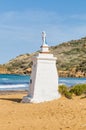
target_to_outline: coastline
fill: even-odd
[[[0,90],[0,95],[8,95],[17,94],[21,94],[19,93],[23,94],[27,94],[29,92],[26,90]]]
[[[59,99],[47,102],[37,104],[33,104],[29,103],[30,104],[20,103],[23,96],[26,96],[27,92],[28,91],[14,91],[16,92],[11,91],[5,92],[7,93],[0,92],[0,118],[0,129],[3,130],[42,130],[64,130],[85,130],[86,128],[86,98],[85,98],[82,96],[74,96],[73,99],[70,100],[64,97],[62,97]]]

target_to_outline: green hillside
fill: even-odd
[[[58,71],[59,71],[59,75],[65,77],[86,77],[86,37],[83,38],[78,40],[74,40],[67,42],[54,46],[50,47],[50,52],[54,54],[57,58],[57,63],[56,63]],[[4,65],[8,70],[9,71],[12,73],[17,73],[26,74],[31,72],[28,72],[28,68],[31,68],[32,64],[32,59],[31,61],[32,56],[36,54],[38,52],[31,54],[27,54],[21,55],[17,57],[16,58],[9,61],[8,63],[4,64]]]

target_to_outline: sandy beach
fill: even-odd
[[[23,96],[26,96],[26,92],[6,92],[8,93],[2,92],[0,95],[0,130],[86,130],[86,98],[83,97],[83,98],[79,96],[80,97],[73,97],[72,101],[64,97],[61,97],[60,99],[42,103],[36,104],[28,104],[20,103],[21,100]]]

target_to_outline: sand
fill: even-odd
[[[26,92],[19,92],[15,93],[11,92],[12,93],[1,93],[0,96],[0,130],[86,130],[86,98],[77,97],[73,97],[72,101],[64,97],[61,97],[60,99],[42,103],[36,104],[28,104],[20,103],[21,100],[23,96],[26,96]]]

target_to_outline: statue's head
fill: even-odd
[[[46,34],[44,30],[42,33],[42,37],[46,37]]]

